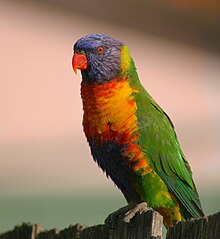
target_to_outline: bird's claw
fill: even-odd
[[[145,212],[151,208],[148,208],[146,201],[141,203],[137,204],[132,203],[124,207],[123,207],[112,213],[105,219],[105,225],[106,225],[110,228],[114,228],[117,224],[117,223],[121,222],[130,223],[132,218],[138,213],[143,214],[141,213]]]
[[[118,223],[118,222],[122,221],[121,222],[125,221],[123,219],[127,212],[131,210],[134,206],[134,204],[130,204],[126,206],[121,208],[114,212],[109,215],[105,220],[105,225],[109,227],[110,228],[114,228]]]
[[[141,202],[143,203],[136,204],[135,207],[131,208],[130,210],[126,212],[124,217],[123,221],[127,223],[130,223],[131,219],[138,213],[142,214],[144,212],[148,211],[150,209],[147,204],[146,202]]]

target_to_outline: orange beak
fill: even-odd
[[[85,54],[82,54],[74,53],[72,60],[72,66],[75,73],[77,74],[77,69],[82,70],[86,70],[88,66],[88,63],[87,58]]]

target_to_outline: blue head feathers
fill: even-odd
[[[121,72],[120,61],[121,57],[120,53],[121,46],[125,45],[121,42],[103,34],[91,34],[86,36],[79,39],[74,45],[74,52],[81,53],[85,53],[87,58],[88,63],[88,67],[86,70],[82,70],[82,75],[83,81],[90,83],[104,83],[116,77]]]

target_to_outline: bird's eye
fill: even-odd
[[[105,49],[103,46],[99,46],[97,49],[97,51],[99,54],[103,54]]]

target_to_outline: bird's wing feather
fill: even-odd
[[[141,89],[139,93],[136,94],[136,100],[138,107],[138,122],[141,136],[139,142],[143,150],[150,160],[155,170],[165,183],[170,190],[179,200],[193,217],[200,217],[204,215],[202,211],[198,195],[192,177],[192,173],[189,165],[181,149],[172,123],[169,117],[149,95],[144,89]]]

